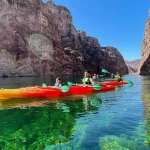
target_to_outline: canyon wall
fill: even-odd
[[[143,43],[142,46],[142,52],[141,56],[142,54],[142,59],[139,67],[138,72],[140,75],[150,75],[150,19],[147,19],[146,24],[145,30]]]
[[[83,74],[84,69],[88,69],[93,72],[100,73],[102,68],[104,68],[113,73],[119,72],[123,75],[129,73],[126,65],[124,59],[117,49],[113,47],[102,47],[96,38],[92,37],[86,35],[86,32],[82,31],[76,29],[72,23],[72,17],[69,11],[66,7],[62,6],[57,6],[51,1],[46,2],[48,3],[43,3],[42,0],[1,0],[0,3],[0,77],[15,76],[41,76],[58,75],[62,75]]]

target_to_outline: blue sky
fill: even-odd
[[[86,31],[87,35],[97,37],[101,46],[111,46],[115,47],[120,51],[123,56],[125,60],[133,60],[139,58],[141,58],[141,52],[144,33],[146,20],[148,17],[148,10],[150,7],[150,0],[53,0],[55,4],[60,5],[66,6],[70,11],[73,18],[73,23],[75,26],[77,30],[82,30]],[[46,2],[46,0],[43,1]]]

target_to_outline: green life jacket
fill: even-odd
[[[88,77],[84,77],[82,80],[83,83],[86,84],[93,84],[90,82],[90,78]]]
[[[116,75],[115,78],[115,80],[120,81],[121,79],[122,78],[118,75]]]

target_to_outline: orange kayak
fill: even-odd
[[[57,97],[63,95],[63,91],[62,93],[61,89],[57,88],[53,88],[47,87],[49,88],[43,88],[39,86],[40,87],[36,86],[38,87],[29,87],[25,88],[11,89],[0,89],[0,99],[1,99],[5,98],[3,99],[18,98],[27,98],[42,97]]]
[[[71,86],[69,87],[69,91],[65,92],[63,92],[60,88],[54,87],[41,87],[43,86],[30,87],[14,89],[0,89],[0,99],[4,99],[21,98],[30,98],[47,97],[57,97],[61,96],[77,94],[76,95],[95,93],[93,92],[101,92],[113,90],[115,89],[115,86],[113,85],[109,85],[101,86],[103,87],[99,90],[97,90],[90,86],[81,86],[77,85],[79,86]]]

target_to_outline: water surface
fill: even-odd
[[[34,150],[32,149],[41,150],[107,150],[111,148],[115,150],[121,149],[122,150],[146,150],[150,149],[149,145],[150,143],[150,76],[129,76],[124,76],[125,79],[133,80],[134,84],[133,86],[126,85],[118,88],[114,91],[90,95],[74,96],[62,97],[58,99],[15,99],[0,101],[0,149],[7,150]],[[23,87],[34,85],[40,85],[44,82],[50,85],[54,84],[54,78],[4,78],[0,80],[0,88],[12,88]],[[79,82],[81,78],[64,78],[64,81],[69,81]]]

